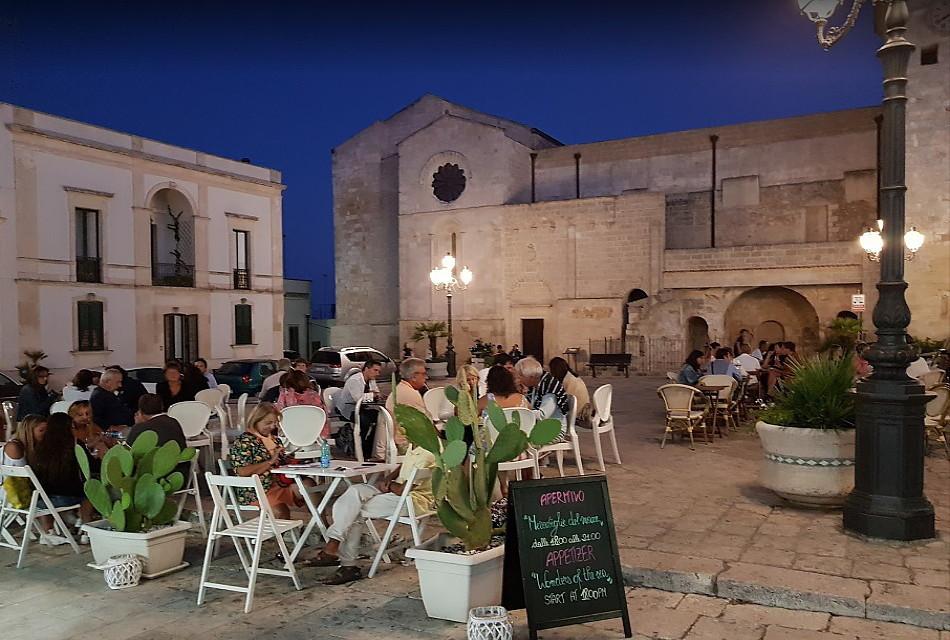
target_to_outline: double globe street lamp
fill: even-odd
[[[445,292],[447,301],[447,345],[446,350],[447,372],[450,377],[454,377],[457,372],[453,339],[452,300],[454,292],[466,289],[473,279],[474,273],[467,267],[463,267],[456,278],[456,258],[448,252],[441,260],[441,267],[433,268],[430,272],[430,280],[436,290]]]
[[[879,299],[872,313],[878,339],[866,354],[874,372],[856,385],[855,485],[844,506],[843,523],[845,530],[875,538],[909,540],[931,538],[935,536],[934,509],[923,493],[924,465],[924,407],[928,399],[923,386],[905,373],[909,363],[917,356],[914,346],[908,342],[906,329],[912,316],[905,298],[904,245],[913,253],[922,246],[923,236],[913,228],[905,236],[905,135],[907,68],[914,45],[905,39],[909,11],[905,0],[873,0],[873,4],[887,8],[884,16],[885,42],[877,51],[884,70],[880,168],[880,230],[861,236],[862,248],[880,261]],[[864,0],[853,0],[843,26],[826,28],[828,21],[844,0],[797,0],[802,13],[817,25],[817,41],[828,50],[854,25]]]
[[[881,233],[883,229],[883,219],[878,219],[876,229],[870,225],[858,240],[861,247],[865,252],[869,260],[873,262],[878,262],[883,248],[884,241]],[[924,235],[917,230],[916,227],[912,227],[904,235],[903,241],[905,246],[909,253],[905,255],[905,260],[912,260],[922,246],[925,240]]]

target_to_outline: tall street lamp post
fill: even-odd
[[[466,289],[473,279],[473,272],[467,267],[463,267],[457,278],[455,274],[456,258],[448,253],[441,259],[441,266],[430,270],[430,279],[435,289],[445,292],[447,301],[447,321],[448,331],[446,352],[447,372],[450,377],[455,377],[457,370],[453,339],[452,300],[454,292]]]
[[[874,4],[886,5],[885,19],[886,39],[878,51],[884,74],[883,86],[884,92],[880,168],[880,217],[883,222],[879,256],[881,266],[878,301],[872,313],[878,339],[866,357],[875,370],[871,376],[857,384],[856,411],[855,486],[845,503],[843,519],[845,530],[871,537],[896,540],[913,540],[935,537],[934,509],[923,493],[924,459],[924,409],[927,399],[923,386],[906,374],[906,368],[916,355],[915,346],[908,344],[906,329],[912,316],[905,299],[904,262],[905,190],[905,146],[906,70],[914,45],[905,39],[908,12],[905,0],[874,0]],[[844,0],[798,0],[800,10],[817,24],[818,42],[827,50],[854,25],[864,0],[854,0],[844,25],[825,30],[827,21]],[[922,237],[911,235],[918,249]]]

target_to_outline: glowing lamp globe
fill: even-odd
[[[911,229],[906,232],[904,236],[905,247],[912,253],[916,253],[923,245],[925,238],[923,234],[916,229],[916,227],[911,227]]]
[[[467,286],[472,282],[473,278],[473,273],[467,266],[462,269],[460,275],[460,279],[463,285]]]
[[[449,271],[451,271],[455,267],[456,263],[455,257],[448,253],[441,260],[442,267]]]
[[[801,12],[813,22],[826,21],[832,16],[837,9],[843,2],[843,0],[798,0],[798,4]]]

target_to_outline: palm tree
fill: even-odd
[[[415,326],[413,334],[410,339],[415,342],[426,339],[429,343],[429,348],[433,358],[437,357],[437,339],[443,337],[447,337],[447,329],[446,322],[419,323]]]

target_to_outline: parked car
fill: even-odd
[[[270,359],[239,359],[225,362],[218,368],[213,371],[216,381],[220,384],[228,384],[232,392],[232,397],[237,397],[246,392],[250,396],[254,396],[260,392],[264,379],[277,371],[277,361]]]
[[[19,395],[22,385],[22,384],[13,378],[6,374],[0,372],[0,401],[11,400],[16,401]]]
[[[157,383],[164,379],[163,368],[154,366],[128,366],[120,365],[128,373],[129,377],[142,383],[148,393],[156,393],[156,389]],[[104,369],[88,369],[100,375]]]
[[[327,386],[341,386],[352,372],[361,368],[366,361],[371,358],[382,363],[382,370],[381,379],[388,380],[390,376],[397,369],[393,360],[381,352],[370,347],[360,346],[356,347],[324,347],[313,353],[309,372],[312,378],[322,385]]]

